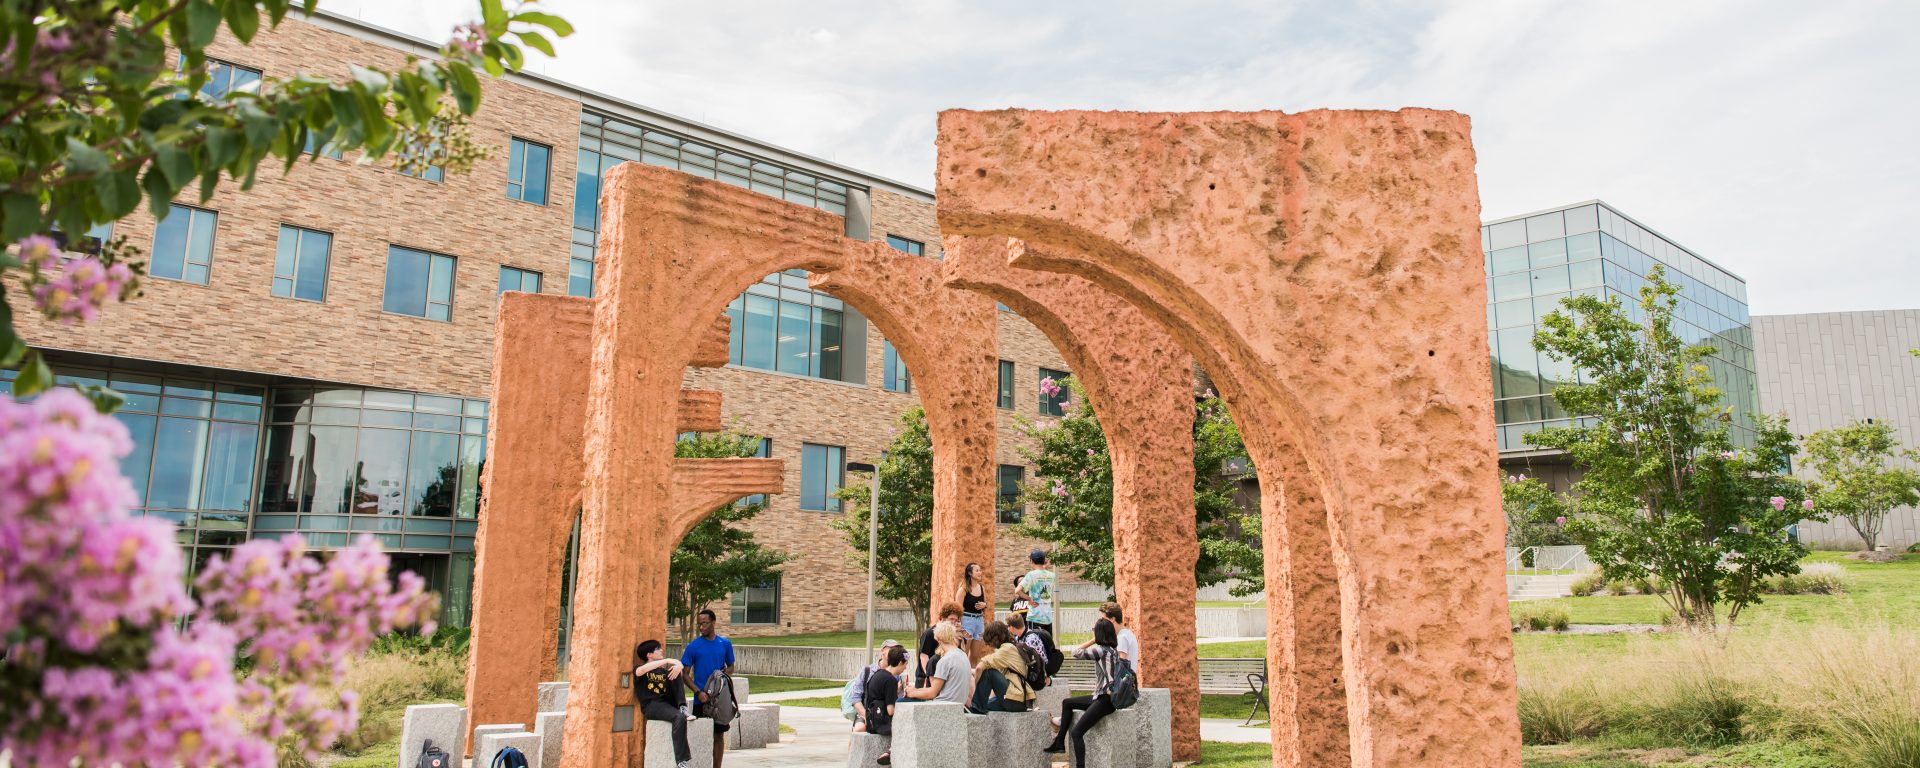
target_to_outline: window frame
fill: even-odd
[[[1071,376],[1070,372],[1060,371],[1043,367],[1038,367],[1038,374],[1036,378],[1037,411],[1039,415],[1058,418],[1065,415],[1065,401],[1056,404],[1039,389],[1040,382],[1050,377],[1058,382]],[[1053,406],[1053,410],[1049,410],[1049,406]],[[1066,387],[1062,386],[1063,394]]]
[[[767,582],[749,586],[729,596],[729,624],[733,626],[776,626],[780,624],[782,588],[782,574],[775,573]],[[754,591],[772,591],[772,620],[761,622],[751,621],[753,601]]]
[[[264,84],[264,69],[248,66],[234,61],[208,56],[203,59],[208,75],[208,80],[197,93],[209,99],[223,100],[233,93],[232,80],[230,75],[226,89],[217,94],[210,93],[206,90],[214,84],[213,73],[217,67],[224,66],[230,70],[250,72],[255,76],[256,89],[249,92],[257,94],[259,86]],[[181,56],[178,63],[179,71],[185,72],[186,58]]]
[[[925,256],[925,242],[914,240],[889,233],[885,235],[885,240],[888,246],[910,255]]]
[[[382,303],[381,309],[383,313],[397,316],[410,317],[437,322],[453,323],[453,307],[457,289],[459,258],[453,255],[389,242],[389,250],[383,286]],[[388,303],[387,284],[391,282],[394,249],[407,251],[427,256],[427,273],[423,282],[425,295],[423,303],[424,314],[418,315],[390,308]],[[445,302],[438,302],[433,299],[432,271],[435,258],[443,258],[449,261],[447,295]],[[446,315],[445,319],[432,317],[433,307],[437,305],[446,306]]]
[[[844,506],[833,492],[845,487],[846,462],[845,447],[820,443],[803,442],[801,448],[801,473],[800,510],[807,511],[838,513],[844,511]],[[809,449],[823,449],[828,452],[827,460],[831,462],[834,456],[838,457],[836,473],[831,463],[826,469],[823,479],[830,480],[820,489],[825,507],[810,507],[807,503],[809,475],[807,468],[807,457],[810,453]],[[837,476],[837,482],[830,481]]]
[[[554,148],[551,144],[535,141],[518,136],[511,136],[509,146],[507,187],[506,194],[509,199],[544,207],[549,205],[552,197],[552,172]],[[529,153],[523,147],[538,146],[546,152],[541,175],[542,199],[537,202],[526,198],[527,180],[526,168]],[[517,151],[520,161],[517,167],[512,160]],[[520,194],[516,196],[514,189],[517,185],[520,189]]]
[[[1026,480],[1026,466],[1001,464],[996,467],[996,524],[1010,525],[1023,523],[1027,505],[1019,501],[1021,484]],[[1008,469],[1016,470],[1016,479],[1011,499],[1006,492],[1005,483]]]
[[[1017,387],[1015,382],[1017,374],[1016,364],[1010,360],[999,360],[996,400],[996,407],[1005,410],[1014,410],[1016,406],[1016,397]]]
[[[331,258],[331,246],[335,236],[334,232],[284,223],[280,225],[280,237],[284,238],[290,229],[295,233],[295,251],[292,276],[282,277],[279,271],[278,258],[279,241],[276,239],[276,259],[273,272],[270,278],[270,296],[314,303],[325,303],[328,286],[330,282]],[[304,254],[301,246],[303,239],[300,235],[308,232],[326,236],[326,252],[322,257],[326,262],[320,277],[320,299],[311,299],[299,296],[301,264]],[[289,283],[288,293],[284,295],[278,293],[278,283],[284,279]]]
[[[211,265],[217,246],[219,219],[219,210],[175,203],[170,203],[169,219],[176,214],[170,209],[179,208],[188,215],[186,232],[183,237],[183,250],[181,256],[180,277],[169,277],[156,274],[153,270],[162,221],[156,221],[152,237],[152,245],[148,252],[148,269],[147,276],[159,280],[203,286],[211,286]],[[211,232],[208,237],[205,263],[197,263],[192,260],[191,253],[193,238],[193,213],[204,213],[211,216]],[[197,281],[187,278],[189,266],[202,266],[206,271],[206,281]]]
[[[884,391],[903,394],[910,394],[914,391],[911,373],[897,349],[890,341],[883,338],[883,352],[882,359],[883,371],[882,382]]]
[[[544,288],[544,276],[541,272],[505,264],[499,264],[500,279],[497,287],[496,296],[503,294],[509,290],[513,290],[535,294],[542,293]],[[517,274],[520,287],[510,289],[506,287],[505,279],[509,270]],[[525,279],[527,275],[533,276],[535,283],[534,289],[529,291],[524,288]]]

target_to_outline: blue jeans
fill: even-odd
[[[961,623],[964,630],[971,635],[972,639],[977,640],[981,639],[984,632],[985,623],[982,614],[963,614]]]

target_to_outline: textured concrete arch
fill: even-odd
[[[672,449],[682,374],[698,357],[704,323],[750,284],[773,272],[795,267],[822,274],[819,286],[855,301],[892,338],[916,374],[936,444],[951,447],[936,454],[936,560],[960,561],[973,548],[982,562],[991,562],[993,522],[993,351],[959,346],[994,338],[993,314],[985,299],[941,286],[933,264],[843,237],[840,218],[732,186],[632,162],[611,170],[603,185],[598,297],[593,300],[592,349],[585,429],[583,513],[564,764],[571,766],[638,766],[642,731],[613,732],[615,707],[632,704],[631,692],[619,686],[636,641],[663,634],[668,560],[686,521],[677,513],[687,492],[678,488]],[[961,402],[971,395],[982,404],[976,413]]]
[[[502,296],[496,331],[488,450],[476,550],[472,628],[465,700],[474,723],[532,722],[538,682],[556,678],[564,559],[576,512],[582,509],[583,448],[588,392],[586,372],[590,364],[592,300],[574,297],[510,292]],[[674,510],[672,540],[678,541],[692,524],[715,508],[745,495],[782,490],[781,461],[766,459],[681,461],[675,468],[676,499],[685,501]],[[676,430],[712,432],[722,429],[720,392],[682,389],[677,394]],[[721,314],[700,333],[693,365],[712,368],[727,363],[729,323]]]
[[[1218,113],[944,112],[939,126],[938,207],[945,234],[1020,238],[1035,246],[1010,260],[1017,266],[1077,274],[1126,299],[1157,319],[1216,377],[1259,467],[1286,467],[1291,453],[1308,477],[1281,480],[1328,510],[1328,539],[1341,593],[1340,627],[1351,764],[1370,766],[1457,765],[1518,766],[1519,748],[1512,649],[1505,612],[1499,505],[1484,477],[1494,465],[1481,257],[1476,244],[1479,215],[1467,119],[1454,113],[1409,109],[1401,112]],[[1286,523],[1285,505],[1262,504],[1270,545]],[[1275,765],[1312,764],[1315,759],[1276,745]]]
[[[1192,489],[1194,482],[1192,358],[1158,325],[1131,305],[1080,277],[1015,268],[1008,264],[1009,253],[1025,248],[1023,243],[1004,239],[950,236],[943,238],[944,277],[948,285],[978,291],[1007,305],[1046,334],[1087,392],[1108,441],[1112,465],[1116,597],[1141,642],[1140,678],[1146,686],[1172,689],[1176,761],[1199,760],[1199,701],[1196,639],[1193,633],[1165,629],[1195,626],[1196,565],[1199,553]]]

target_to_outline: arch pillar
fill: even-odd
[[[1141,643],[1140,677],[1144,686],[1169,688],[1173,696],[1174,758],[1179,761],[1199,760],[1199,701],[1196,636],[1186,629],[1195,627],[1196,565],[1199,553],[1192,491],[1195,479],[1193,434],[1192,359],[1163,329],[1132,306],[1080,277],[1014,268],[1007,263],[1009,251],[1023,249],[1025,244],[1000,238],[946,236],[943,275],[948,285],[980,292],[1005,304],[1047,334],[1085,389],[1107,437],[1112,463],[1116,598]]]
[[[1455,113],[1411,109],[1394,112],[1223,113],[943,112],[939,124],[938,202],[941,227],[948,235],[1018,237],[1034,247],[1010,260],[1015,266],[1080,275],[1123,298],[1163,324],[1217,379],[1258,467],[1281,467],[1294,455],[1305,476],[1281,478],[1311,490],[1327,511],[1327,546],[1339,586],[1344,702],[1300,702],[1300,706],[1345,706],[1352,766],[1520,765],[1515,680],[1505,602],[1498,489],[1484,480],[1496,463],[1492,417],[1477,196],[1467,118]],[[1263,503],[1263,526],[1287,530],[1289,503]],[[1311,757],[1275,750],[1275,765],[1310,764]],[[1296,631],[1331,636],[1332,627],[1295,621]],[[1285,647],[1288,639],[1271,623],[1269,645]]]

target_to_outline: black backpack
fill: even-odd
[[[1042,689],[1047,685],[1049,678],[1047,671],[1047,659],[1041,654],[1023,643],[1015,642],[1014,646],[1027,667],[1023,679],[1030,691],[1036,692]]]
[[[1065,660],[1065,655],[1056,645],[1050,633],[1044,630],[1034,629],[1033,631],[1038,633],[1046,650],[1047,658],[1044,666],[1049,677],[1057,676]]]
[[[513,747],[505,747],[496,754],[491,762],[490,768],[529,768],[529,762],[521,751]]]
[[[1137,702],[1139,695],[1138,680],[1129,661],[1118,658],[1116,653],[1111,658],[1111,674],[1108,693],[1116,709],[1127,709]]]
[[[450,755],[438,747],[430,740],[424,740],[422,752],[416,762],[416,768],[450,768]]]

